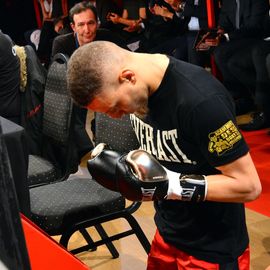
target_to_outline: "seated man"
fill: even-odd
[[[69,15],[73,31],[74,32],[59,36],[54,39],[52,51],[52,56],[59,52],[70,56],[78,47],[93,41],[96,40],[104,40],[113,42],[120,46],[125,47],[125,41],[123,40],[114,33],[108,30],[102,29],[98,29],[98,22],[97,11],[95,7],[89,2],[85,1],[74,5],[70,10]]]
[[[20,81],[20,61],[16,54],[12,41],[9,37],[0,31],[0,116],[8,119],[18,124],[21,124],[21,104]]]
[[[121,39],[114,33],[108,30],[104,29],[98,29],[98,20],[96,8],[92,4],[88,2],[84,1],[76,4],[70,9],[69,14],[71,26],[74,32],[58,36],[54,39],[53,43],[52,52],[52,56],[58,53],[62,53],[70,57],[74,51],[79,47],[83,45],[91,42],[95,40],[104,40],[114,42],[120,46],[125,47],[125,42]],[[78,150],[78,154],[79,158],[81,158],[92,149],[93,145],[91,140],[88,135],[85,128],[87,113],[87,109],[80,108],[75,105],[74,113],[75,117],[75,136]]]

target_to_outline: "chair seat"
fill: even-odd
[[[65,181],[59,182],[53,184],[37,187],[30,189],[30,195],[32,219],[35,223],[48,233],[52,235],[61,234],[63,229],[68,225],[80,222],[85,220],[89,217],[90,218],[108,213],[125,209],[125,200],[120,193],[114,192],[106,189],[93,180],[88,178],[73,178]]]
[[[43,184],[47,184],[53,182],[60,177],[61,173],[60,172],[52,163],[45,159],[39,156],[33,155],[29,155],[28,176],[28,182],[29,186],[31,186]]]

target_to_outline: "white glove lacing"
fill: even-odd
[[[168,188],[167,195],[165,198],[165,199],[172,200],[181,200],[182,198],[181,193],[182,195],[182,188],[180,184],[180,180],[179,179],[181,174],[167,169],[164,167],[163,167],[165,170],[167,174],[168,178]]]

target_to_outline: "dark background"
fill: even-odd
[[[0,28],[4,33],[9,35],[17,45],[25,45],[24,36],[24,32],[33,29],[37,29],[37,24],[33,1],[31,0],[0,0]]]

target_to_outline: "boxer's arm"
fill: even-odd
[[[111,190],[118,191],[126,198],[133,201],[146,201],[153,200],[174,199],[186,201],[193,201],[197,202],[205,200],[207,185],[204,176],[191,175],[189,176],[174,172],[166,169],[152,156],[144,150],[135,150],[130,152],[126,155],[122,155],[115,151],[111,150],[104,144],[100,144],[93,149],[91,157],[87,164],[90,173],[95,180],[105,187]]]

